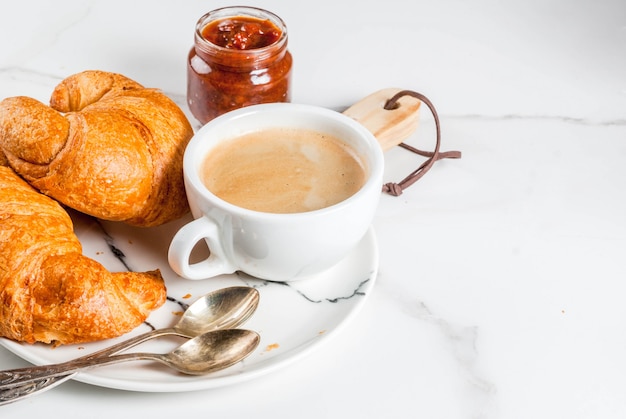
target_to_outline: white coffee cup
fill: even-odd
[[[345,257],[359,242],[370,227],[381,195],[384,162],[382,149],[374,136],[359,123],[340,113],[319,107],[287,103],[276,103],[251,106],[232,111],[213,120],[198,130],[186,148],[183,167],[186,191],[194,221],[185,225],[175,234],[170,245],[168,257],[171,268],[183,278],[197,280],[242,271],[252,276],[273,281],[292,281],[306,278],[327,270]],[[220,143],[251,131],[267,129],[277,127],[307,129],[332,135],[344,142],[355,151],[364,164],[366,176],[363,186],[350,197],[336,204],[317,210],[295,213],[272,213],[256,211],[236,206],[219,198],[206,188],[201,178],[201,169],[206,156]],[[197,243],[204,240],[210,249],[210,256],[200,262],[190,263],[190,256]]]

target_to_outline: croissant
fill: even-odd
[[[74,233],[71,218],[59,203],[35,190],[9,168],[3,165],[0,169],[0,336],[26,343],[42,342],[56,345],[79,343],[116,337],[130,331],[142,323],[150,313],[166,301],[166,289],[159,270],[142,273],[127,272],[111,273],[96,261],[83,255],[81,245]]]
[[[161,91],[147,88],[120,74],[97,71],[86,71],[66,78],[53,90],[49,107],[32,98],[22,96],[7,98],[0,102],[0,156],[0,164],[8,165],[41,192],[78,211],[106,220],[126,222],[131,225],[145,227],[160,225],[178,218],[189,211],[183,183],[182,164],[184,150],[194,131],[182,110]]]

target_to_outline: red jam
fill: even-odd
[[[282,33],[279,28],[268,19],[264,20],[242,16],[232,18],[228,18],[217,20],[206,25],[202,30],[202,34],[203,38],[212,43],[221,47],[241,50],[261,48],[272,45],[280,39]]]
[[[292,58],[287,48],[287,36],[285,24],[276,16],[261,9],[242,7],[234,7],[215,10],[200,18],[196,30],[195,43],[188,56],[188,77],[187,96],[188,104],[193,115],[203,124],[218,116],[231,110],[259,103],[286,102],[290,101],[290,85]]]

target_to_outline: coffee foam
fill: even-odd
[[[203,182],[210,191],[222,199],[235,205],[252,210],[273,213],[293,213],[310,211],[328,207],[346,199],[358,191],[365,182],[366,174],[363,163],[354,150],[335,137],[310,130],[289,128],[271,128],[253,132],[225,141],[214,148],[205,158],[200,175]]]

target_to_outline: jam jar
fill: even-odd
[[[292,57],[287,48],[287,29],[282,19],[270,12],[262,9],[241,6],[216,9],[204,15],[198,20],[195,30],[194,46],[189,53],[187,64],[187,99],[190,110],[196,119],[203,124],[218,116],[231,110],[259,103],[282,102],[290,102],[290,84],[292,64]]]

